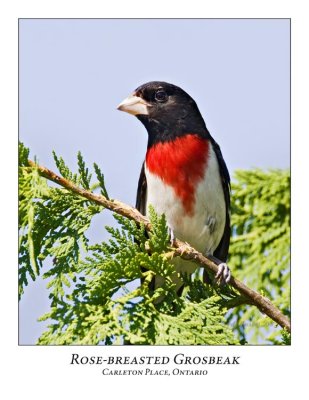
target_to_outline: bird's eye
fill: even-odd
[[[167,93],[163,90],[158,90],[157,92],[156,90],[155,96],[155,100],[157,100],[159,102],[163,102],[167,101],[168,97]]]

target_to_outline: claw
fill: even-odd
[[[184,253],[188,251],[188,246],[190,246],[186,241],[185,244],[179,247],[178,246],[178,250],[180,250],[180,256],[183,256]]]
[[[220,285],[224,285],[228,283],[230,281],[231,277],[231,272],[227,264],[225,263],[220,263],[218,266],[218,271],[215,277],[215,278]]]

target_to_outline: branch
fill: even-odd
[[[227,309],[229,309],[237,307],[244,305],[254,305],[253,302],[246,297],[242,295],[240,295],[235,298],[228,300],[224,303],[224,307]]]
[[[136,209],[128,205],[117,200],[109,200],[105,197],[101,195],[95,194],[79,187],[72,182],[56,174],[52,171],[43,166],[39,166],[35,162],[28,160],[29,166],[37,168],[40,175],[81,196],[118,214],[135,221],[138,224],[143,224],[148,232],[151,230],[151,225],[148,219],[144,216]],[[247,303],[254,305],[263,313],[284,328],[290,333],[290,320],[280,312],[278,308],[273,305],[269,299],[261,295],[248,287],[243,283],[235,278],[231,277],[229,284],[236,289],[247,299]],[[178,256],[186,260],[190,260],[216,274],[218,269],[219,260],[212,256],[207,257],[197,251],[188,244],[176,239],[174,243],[174,249],[171,253],[172,258]]]

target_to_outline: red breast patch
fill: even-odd
[[[195,190],[199,182],[203,179],[207,165],[209,150],[209,141],[194,134],[188,134],[171,141],[154,144],[147,152],[146,157],[146,164],[149,171],[161,178],[164,183],[173,187],[176,194],[182,201],[184,208],[188,214],[192,215],[195,201]]]

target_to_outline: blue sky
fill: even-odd
[[[19,110],[20,138],[43,165],[55,169],[52,157],[52,150],[63,157],[71,168],[75,168],[77,151],[81,151],[88,165],[97,162],[105,174],[109,195],[133,205],[135,201],[136,186],[147,143],[147,134],[141,123],[134,117],[116,110],[116,106],[140,84],[153,80],[163,80],[180,86],[195,99],[212,135],[220,145],[230,172],[254,167],[269,168],[288,168],[290,147],[290,65],[289,20],[220,20],[216,19],[140,20],[133,19],[85,20],[28,19],[19,21]],[[20,344],[34,344],[44,327],[43,323],[36,322],[37,318],[48,310],[49,303],[46,283],[40,279],[28,287],[20,305]],[[94,220],[90,233],[92,241],[106,238],[103,226],[112,222],[112,217],[107,211]]]

